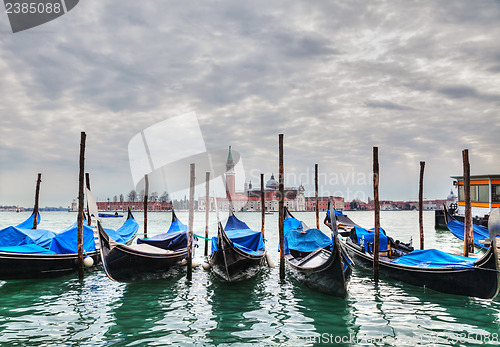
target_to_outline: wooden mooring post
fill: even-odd
[[[471,198],[470,193],[470,165],[469,160],[468,149],[464,149],[462,153],[463,161],[464,190],[465,215],[464,226],[464,256],[468,257],[470,253],[474,254],[474,248],[472,228]]]
[[[85,150],[86,135],[85,132],[81,132],[80,154],[79,163],[79,186],[78,205],[77,228],[78,234],[77,238],[78,246],[78,261],[79,279],[83,281],[84,275],[84,270],[83,247],[83,230],[84,208],[84,172]]]
[[[264,233],[265,231],[265,209],[266,211],[265,204],[265,200],[264,181],[264,174],[261,174],[260,177],[261,197],[261,231],[263,239],[265,239]]]
[[[379,275],[379,247],[380,217],[379,194],[378,188],[379,186],[379,172],[378,151],[378,147],[373,147],[373,177],[374,199],[374,233],[373,256],[373,276],[376,283],[378,283]]]
[[[208,256],[208,241],[209,223],[209,219],[210,205],[211,207],[210,201],[209,190],[210,172],[206,172],[206,182],[205,189],[206,187],[205,206],[205,239],[204,256]]]
[[[195,164],[191,162],[190,167],[190,193],[189,208],[188,231],[187,254],[187,280],[190,281],[192,280],[192,251],[193,235],[194,213],[194,197],[195,175]]]
[[[319,206],[318,187],[318,164],[315,164],[315,210],[316,224],[316,228],[318,229],[320,228],[319,219]]]
[[[280,256],[280,280],[283,280],[285,277],[285,261],[284,257],[285,253],[284,246],[284,175],[283,152],[283,134],[279,134],[279,234]]]
[[[423,182],[424,174],[425,162],[421,160],[420,165],[420,169],[419,190],[419,220],[420,242],[420,249],[424,251],[424,238],[423,217]]]
[[[41,173],[38,173],[38,176],[36,185],[35,198],[34,208],[33,215],[34,213],[33,225],[32,229],[37,229],[38,222],[39,204],[39,193],[41,181]]]
[[[149,181],[147,173],[144,178],[145,182],[145,191],[143,200],[144,216],[144,238],[147,238],[147,221],[148,205],[149,185]]]

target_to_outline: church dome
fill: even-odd
[[[454,191],[450,191],[450,193],[447,198],[447,200],[451,200],[452,201],[456,199],[456,195],[452,192]]]
[[[267,187],[272,188],[276,188],[278,187],[278,183],[275,179],[273,174],[272,173],[270,180],[267,181],[266,186]]]

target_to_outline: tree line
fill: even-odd
[[[153,192],[148,195],[148,201],[151,202],[159,201],[160,202],[169,202],[170,200],[169,194],[167,192],[163,192],[160,196],[158,192]],[[141,190],[140,192],[136,192],[135,190],[131,190],[126,197],[128,202],[139,202],[144,200],[145,191]],[[115,195],[112,199],[108,198],[108,201],[119,202],[124,202],[125,198],[123,194],[118,195],[120,196]]]

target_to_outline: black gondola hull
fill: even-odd
[[[396,280],[446,293],[488,299],[494,298],[498,294],[499,286],[499,275],[497,270],[498,256],[496,251],[492,247],[485,255],[476,261],[474,269],[432,268],[408,266],[393,263],[379,259],[379,266],[380,272]],[[354,259],[356,263],[368,269],[372,269],[373,263],[373,258],[371,254],[364,252],[349,240],[345,244],[349,253]]]
[[[77,254],[68,254],[64,255],[56,254],[52,255],[42,254],[32,254],[20,253],[0,252],[0,280],[31,279],[54,278],[68,275],[78,271],[79,258]],[[93,259],[94,267],[100,260],[99,253],[96,251],[85,253],[84,257],[88,256]]]
[[[265,251],[261,254],[252,254],[245,252],[238,248],[233,246],[233,244],[222,228],[220,226],[218,233],[217,246],[218,250],[213,253],[210,258],[210,264],[213,273],[223,280],[228,282],[245,280],[253,277],[257,275],[265,264]]]
[[[131,247],[115,243],[106,235],[101,227],[99,230],[101,247],[100,251],[104,269],[108,277],[113,280],[121,282],[126,282],[170,277],[177,274],[185,269],[187,250],[186,248],[169,252],[158,248],[158,252],[143,251],[135,249]],[[147,246],[153,248],[157,247]]]
[[[347,284],[352,273],[352,269],[342,257],[336,248],[332,251],[323,250],[314,256],[324,259],[318,259],[321,264],[315,267],[296,266],[293,256],[289,254],[285,257],[287,268],[291,276],[311,289],[334,296],[343,297],[347,296]]]

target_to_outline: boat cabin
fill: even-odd
[[[495,208],[500,208],[500,174],[494,175],[470,175],[471,208],[472,216],[483,217],[491,212]],[[452,176],[454,186],[458,188],[458,215],[465,215],[464,188],[464,180],[463,176]]]

